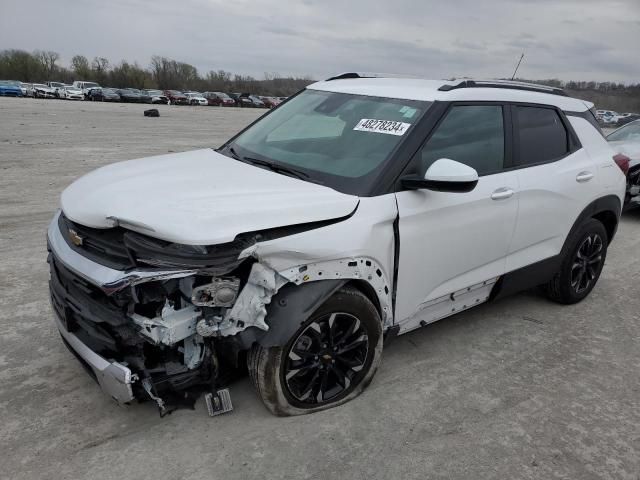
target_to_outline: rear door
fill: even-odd
[[[481,178],[473,191],[464,193],[452,193],[423,190],[400,191],[396,193],[399,215],[399,236],[400,240],[395,318],[403,330],[414,328],[422,321],[434,321],[422,315],[430,301],[497,277],[505,272],[505,258],[509,250],[517,214],[517,173],[508,170],[510,154],[510,123],[508,107],[501,104],[452,104],[425,143],[412,160],[406,172],[423,176],[430,165],[440,158],[450,158],[475,168]]]
[[[561,111],[554,107],[539,105],[512,105],[514,136],[514,167],[518,177],[519,191],[519,213],[506,267],[507,271],[512,271],[559,254],[571,227],[584,208],[597,197],[599,191],[596,166],[579,141],[569,122]]]

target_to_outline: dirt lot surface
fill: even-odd
[[[561,307],[532,291],[477,308],[398,338],[385,349],[382,366],[369,389],[352,403],[321,413],[293,418],[272,417],[255,396],[247,378],[238,381],[231,388],[235,412],[211,420],[201,398],[195,411],[181,410],[161,420],[151,403],[120,408],[105,396],[66,349],[53,325],[48,300],[45,230],[58,204],[59,193],[79,175],[114,161],[217,145],[263,112],[254,110],[161,106],[161,118],[143,118],[144,106],[132,105],[0,98],[0,479],[127,479],[131,478],[196,479],[301,478],[336,479],[634,479],[640,476],[640,213],[624,214],[598,286],[587,300],[576,306]]]

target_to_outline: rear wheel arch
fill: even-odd
[[[611,210],[604,210],[591,217],[601,222],[605,228],[607,232],[608,242],[610,243],[615,235],[617,229],[618,221],[618,216]]]
[[[590,203],[580,214],[572,226],[565,240],[561,254],[565,254],[569,239],[583,224],[591,218],[598,220],[603,224],[607,232],[608,242],[611,243],[616,232],[622,206],[619,198],[614,195],[608,195],[597,199]]]

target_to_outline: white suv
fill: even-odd
[[[589,103],[565,96],[562,90],[520,83],[374,78],[345,74],[310,86],[255,122],[221,147],[111,164],[82,177],[62,192],[61,207],[48,229],[51,298],[57,325],[64,340],[105,391],[121,403],[147,399],[156,402],[162,414],[191,401],[205,390],[211,414],[231,409],[225,378],[245,358],[259,396],[270,411],[279,415],[304,414],[337,405],[356,397],[371,380],[381,359],[383,341],[520,289],[544,285],[551,299],[568,305],[584,299],[595,286],[617,226],[625,191],[625,161],[618,159],[600,132]]]
[[[101,88],[100,85],[94,82],[80,81],[74,81],[72,85],[72,87],[76,88],[81,90],[83,95],[85,99],[88,98],[89,90],[97,88]]]

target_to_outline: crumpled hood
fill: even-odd
[[[282,175],[229,158],[209,149],[151,157],[108,165],[83,176],[63,191],[61,199],[62,210],[69,219],[83,225],[96,228],[108,228],[117,225],[154,237],[178,243],[196,245],[210,245],[232,241],[239,233],[337,218],[348,215],[357,207],[358,197],[337,192],[330,188]]]
[[[630,158],[630,167],[640,164],[640,142],[616,141],[610,141],[609,143],[616,153],[622,153]]]

